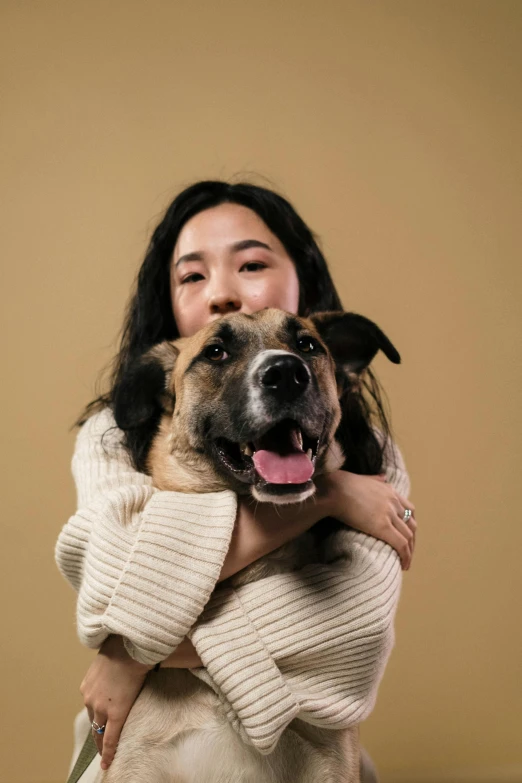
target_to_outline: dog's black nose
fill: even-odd
[[[296,356],[289,355],[276,357],[270,360],[269,364],[261,368],[259,376],[261,386],[274,395],[282,402],[291,402],[306,390],[310,382],[310,373],[305,363]]]

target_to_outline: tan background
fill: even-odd
[[[69,466],[74,437],[68,428],[93,393],[96,374],[112,355],[126,297],[152,228],[171,196],[195,179],[256,171],[287,195],[320,236],[346,306],[375,318],[402,350],[403,367],[378,366],[392,403],[396,433],[410,465],[421,528],[413,571],[406,575],[397,625],[397,643],[375,710],[362,735],[380,768],[383,782],[522,781],[522,680],[520,472],[521,464],[520,250],[522,177],[522,2],[476,0],[239,2],[2,0],[1,4],[2,360],[2,629],[0,779],[6,783],[56,783],[63,780],[71,747],[72,717],[80,706],[79,683],[92,654],[80,648],[74,630],[74,594],[53,567],[53,540],[76,504]]]

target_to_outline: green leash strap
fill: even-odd
[[[97,754],[98,753],[96,745],[91,731],[89,733],[66,783],[78,783],[78,782]]]

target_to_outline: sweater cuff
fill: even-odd
[[[211,685],[221,700],[228,719],[246,743],[253,745],[262,755],[273,751],[281,734],[290,722],[299,712],[300,706],[284,679],[254,626],[250,621],[235,590],[231,588],[221,588],[214,593],[196,625],[189,635],[205,667],[194,671],[196,675]]]
[[[199,617],[217,583],[229,546],[236,518],[237,502],[235,494],[229,491],[203,494],[186,494],[162,491],[154,494],[147,504],[135,539],[107,608],[104,623],[109,633],[118,634],[124,637],[126,649],[133,658],[142,663],[152,665],[166,658],[179,644]]]

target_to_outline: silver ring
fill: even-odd
[[[403,520],[406,524],[409,521],[412,516],[412,511],[409,509],[405,509],[404,512],[403,516]]]
[[[94,732],[95,731],[98,735],[103,735],[105,731],[106,725],[107,724],[100,726],[96,721],[92,721],[91,725]]]

